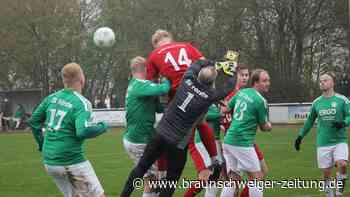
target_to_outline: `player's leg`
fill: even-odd
[[[222,146],[221,141],[217,139],[215,142],[216,144],[217,152],[217,156],[219,164],[218,168],[214,169],[212,177],[215,177],[216,175],[217,172],[218,174],[216,180],[224,180],[223,175],[222,173],[226,174],[226,166],[222,165],[224,164],[224,160],[222,150]],[[216,187],[207,187],[205,193],[205,197],[215,197],[218,191],[218,188]],[[214,171],[216,170],[219,170],[219,172]]]
[[[318,167],[322,170],[325,183],[325,186],[324,190],[327,194],[327,197],[333,197],[334,195],[333,191],[330,187],[332,176],[332,170],[334,163],[333,153],[335,149],[335,146],[327,146],[325,147],[318,147],[317,149],[317,153]]]
[[[138,163],[144,152],[144,150],[146,146],[146,144],[137,144],[129,142],[127,139],[123,139],[124,148],[129,156],[133,161],[135,165]],[[156,176],[156,171],[154,163],[149,170],[148,170],[144,176],[144,188],[143,197],[154,197],[157,195],[154,193],[152,193],[151,188],[149,182],[150,180],[154,180]]]
[[[165,154],[162,154],[159,159],[158,159],[156,164],[157,166],[157,179],[164,179],[166,176],[167,165],[166,156]]]
[[[253,197],[262,197],[263,195],[263,188],[262,186],[258,184],[258,182],[252,187],[248,187],[248,196]],[[263,175],[260,170],[258,171],[253,171],[247,172],[248,176],[248,178],[250,181],[255,180],[259,181],[263,179]]]
[[[227,144],[223,144],[223,154],[226,166],[227,175],[229,180],[231,184],[229,185],[225,185],[222,190],[221,193],[220,197],[228,197],[237,196],[237,191],[239,191],[238,184],[238,182],[242,180],[241,179],[240,173],[238,169],[238,161],[234,152],[232,149],[232,146]]]
[[[268,169],[267,165],[264,159],[264,155],[263,153],[257,144],[254,144],[254,149],[259,160],[261,170],[261,174],[257,176],[260,176],[265,177],[267,175]],[[249,197],[249,189],[247,185],[245,185],[245,186],[241,193],[240,192],[240,197]]]
[[[124,197],[129,197],[133,191],[134,189],[133,181],[137,178],[142,178],[147,171],[160,156],[164,151],[166,146],[170,146],[164,138],[158,134],[156,134],[150,141],[146,146],[145,150],[143,154],[135,168],[131,171],[122,191],[121,196]]]
[[[343,192],[344,190],[347,177],[347,173],[348,157],[348,144],[344,143],[341,143],[336,145],[336,148],[334,152],[334,158],[337,168],[336,180],[338,186],[338,183],[342,185],[341,186],[336,188],[336,196],[338,197],[343,196]]]
[[[261,150],[257,144],[254,144],[254,149],[258,158],[260,164],[261,172],[262,172],[264,177],[267,175],[268,171],[268,167],[265,161],[263,152]]]
[[[68,174],[67,174],[65,169],[64,166],[55,166],[45,165],[45,168],[48,173],[53,179],[56,185],[59,189],[64,195],[64,197],[69,197],[73,196],[73,187],[70,181],[69,180]]]
[[[234,146],[233,149],[234,153],[237,157],[238,163],[238,167],[239,171],[242,171],[247,172],[248,178],[251,181],[255,180],[259,181],[263,179],[263,173],[262,175],[260,164],[257,153],[254,147],[238,147]],[[260,185],[256,184],[251,187],[248,187],[249,195],[249,196],[258,197],[263,196],[263,189]]]
[[[170,183],[174,183],[178,181],[181,175],[186,163],[187,157],[187,149],[181,149],[174,146],[167,146],[166,154],[167,156],[167,164],[168,166],[166,180],[170,182]],[[173,194],[176,188],[174,187],[169,187],[164,189],[160,192],[159,197],[171,197]]]
[[[211,164],[211,160],[207,150],[206,149],[204,145],[201,141],[196,143],[195,142],[195,133],[199,131],[197,131],[193,128],[191,137],[188,145],[188,149],[190,153],[192,159],[196,170],[199,175],[199,179],[203,179],[204,175],[203,175],[205,171],[210,169],[208,169]],[[194,196],[199,193],[202,189],[195,186],[197,184],[193,183],[186,191],[184,194],[184,197],[190,197]]]
[[[92,166],[89,161],[85,161],[85,162],[80,163],[68,166],[67,165],[67,170],[69,178],[70,181],[73,187],[73,190],[74,196],[89,196],[104,197],[104,191],[98,179]]]
[[[215,138],[213,130],[211,129],[206,121],[202,121],[197,127],[200,134],[200,137],[204,145],[210,156],[213,160],[215,160],[217,156],[217,151],[215,142]]]
[[[209,168],[212,164],[212,160],[203,142],[204,141],[201,141],[195,142],[195,132],[199,131],[197,130],[198,131],[193,130],[192,135],[189,142],[188,148],[194,164],[198,174],[199,174],[199,179],[204,180],[208,178],[201,176],[201,173],[205,170],[209,170]]]
[[[268,171],[268,167],[266,163],[265,159],[262,159],[261,161],[260,159],[260,163],[261,171],[264,177],[267,176]]]

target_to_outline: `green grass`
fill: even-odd
[[[30,133],[13,133],[9,134],[0,134],[0,197],[17,197],[21,196],[32,197],[49,197],[62,196],[54,184],[52,180],[46,173],[41,162],[41,156],[36,150],[36,146]],[[316,158],[315,139],[315,132],[311,132],[304,141],[301,152],[294,151],[293,144],[297,129],[285,127],[277,127],[270,133],[259,133],[257,136],[257,142],[263,151],[270,170],[267,179],[275,179],[275,180],[300,178],[301,179],[321,179],[321,171],[317,168]],[[113,129],[113,131],[105,134],[95,139],[86,141],[86,153],[87,157],[91,162],[105,190],[107,196],[118,196],[125,181],[133,165],[123,148],[121,139],[122,133],[120,129]],[[324,196],[326,195],[316,189],[287,189],[276,188],[265,190],[264,196],[270,197],[285,196],[301,196],[305,197]],[[190,157],[183,175],[187,178],[194,178],[196,175]],[[345,196],[350,196],[350,186],[346,188]],[[180,190],[173,196],[181,196],[182,191]],[[136,192],[133,196],[141,196],[140,192]]]

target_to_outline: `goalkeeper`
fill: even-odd
[[[154,162],[157,159],[165,152],[168,165],[166,179],[169,181],[177,181],[180,177],[186,162],[187,151],[186,151],[189,139],[192,129],[198,122],[202,121],[210,105],[215,102],[224,98],[235,84],[235,75],[227,80],[224,87],[220,89],[214,89],[213,84],[217,76],[217,72],[212,62],[204,60],[199,60],[188,68],[173,100],[164,114],[156,129],[157,133],[146,146],[144,153],[136,167],[131,172],[125,185],[121,196],[125,197],[129,197],[134,189],[133,182],[136,178],[140,178],[144,175]],[[159,197],[171,196],[176,188],[163,188]]]

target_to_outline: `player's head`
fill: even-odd
[[[236,71],[237,69],[237,83],[239,87],[242,87],[247,86],[249,79],[249,68],[244,64],[238,64]]]
[[[145,63],[146,65],[146,59],[140,56],[137,56],[132,59],[131,59],[130,63],[130,67],[131,73],[133,76],[133,77],[145,79],[146,77],[146,68]]]
[[[270,79],[269,75],[267,71],[262,69],[256,69],[252,71],[251,78],[251,86],[260,92],[264,93],[269,91],[270,83]]]
[[[65,88],[70,88],[74,89],[78,91],[81,91],[85,84],[85,78],[84,73],[80,65],[76,63],[69,63],[64,66],[61,71],[61,74],[63,82]]]
[[[198,79],[199,83],[210,86],[213,86],[216,78],[217,76],[217,71],[215,67],[213,66],[206,66],[208,67],[203,67],[200,71],[198,75]]]
[[[155,32],[152,36],[152,45],[155,49],[156,48],[164,44],[166,44],[172,42],[173,42],[173,37],[171,33],[167,31],[162,29],[159,29],[155,31]]]
[[[329,71],[327,72],[326,72],[320,76],[320,87],[321,91],[326,92],[324,91],[328,91],[334,89],[334,85],[335,83],[336,77],[335,73]]]

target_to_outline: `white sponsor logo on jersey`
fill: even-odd
[[[332,102],[331,105],[332,108],[336,108],[337,107],[337,103],[336,102]]]
[[[336,109],[332,108],[333,109],[328,109],[320,110],[319,113],[320,116],[333,115],[337,114],[336,113]]]

